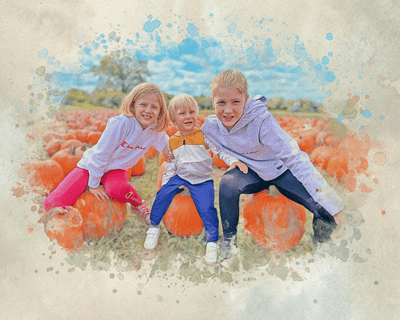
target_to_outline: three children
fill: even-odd
[[[285,133],[265,106],[267,99],[260,95],[249,100],[246,77],[236,70],[227,70],[217,75],[210,85],[214,116],[209,116],[201,129],[196,128],[198,106],[193,97],[186,94],[177,95],[170,101],[168,110],[161,90],[154,84],[144,83],[135,87],[125,99],[121,107],[121,115],[110,119],[98,143],[86,152],[76,167],[46,199],[44,205],[46,211],[56,207],[72,206],[80,195],[87,189],[99,200],[107,201],[111,198],[123,203],[127,203],[143,214],[150,214],[147,206],[127,180],[126,170],[137,162],[151,145],[167,154],[168,147],[173,156],[166,166],[161,188],[157,194],[150,215],[150,224],[144,244],[145,249],[154,249],[157,245],[160,232],[159,225],[172,200],[181,190],[181,185],[188,188],[205,227],[206,250],[205,261],[211,264],[216,262],[219,249],[217,245],[219,221],[214,203],[214,189],[212,177],[212,160],[208,148],[230,166],[221,179],[219,194],[220,213],[224,239],[221,244],[220,257],[222,261],[229,259],[237,248],[236,238],[239,215],[239,195],[257,193],[273,185],[285,196],[307,208],[313,215],[314,243],[328,241],[340,218],[344,207],[333,190],[316,170],[305,153],[300,150],[296,142]],[[179,131],[168,140],[164,131],[169,124],[169,116]]]

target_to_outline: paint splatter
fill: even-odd
[[[386,164],[387,160],[387,159],[386,155],[382,152],[376,152],[373,158],[373,162],[378,166],[384,166]]]

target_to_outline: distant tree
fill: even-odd
[[[104,87],[109,88],[113,88],[121,90],[124,94],[130,91],[135,86],[146,81],[146,79],[150,74],[147,65],[147,61],[137,60],[135,58],[126,55],[126,51],[119,50],[104,57],[100,62],[100,66],[93,66],[90,71],[98,75],[101,82],[105,83]]]

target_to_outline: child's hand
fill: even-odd
[[[109,201],[110,199],[109,195],[107,194],[103,185],[99,185],[99,187],[95,188],[90,188],[89,186],[89,192],[93,194],[99,201]]]
[[[248,173],[248,169],[247,165],[246,165],[243,163],[239,161],[235,162],[226,170],[229,171],[235,168],[236,167],[238,167],[240,171],[241,171],[246,174]]]
[[[168,146],[166,146],[163,151],[163,154],[166,162],[170,163],[174,158],[173,154],[169,152]]]

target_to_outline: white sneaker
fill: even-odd
[[[208,242],[206,246],[206,253],[204,258],[206,263],[209,264],[214,264],[217,262],[218,250],[218,246],[216,242]]]
[[[158,225],[157,227],[150,227],[147,232],[146,238],[144,244],[144,248],[147,249],[153,249],[157,246],[160,233],[160,229]]]

